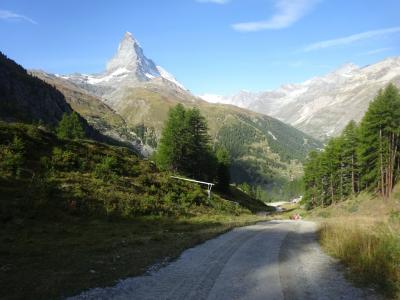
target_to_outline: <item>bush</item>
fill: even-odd
[[[14,138],[10,145],[6,146],[0,146],[0,169],[3,174],[7,176],[12,176],[19,177],[25,162],[25,148],[24,144],[20,138],[14,135]]]
[[[71,151],[69,150],[62,150],[61,148],[55,147],[54,149],[53,147],[51,162],[50,166],[63,171],[70,171],[78,168],[79,164],[79,159],[77,155]],[[45,163],[45,161],[43,158],[43,163]]]
[[[101,162],[96,165],[94,172],[95,176],[100,179],[105,180],[114,180],[117,178],[118,166],[119,168],[118,163],[116,158],[111,156],[107,156],[102,159]]]

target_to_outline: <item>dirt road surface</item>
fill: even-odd
[[[322,252],[316,238],[317,225],[313,222],[299,221],[271,221],[245,227],[238,228],[186,251],[175,261],[144,276],[122,280],[114,287],[90,290],[70,299],[78,300],[85,299],[203,299],[225,300],[240,299],[349,299],[379,299],[369,290],[364,290],[354,287],[344,278],[343,267],[333,259]]]

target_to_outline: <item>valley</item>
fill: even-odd
[[[0,4],[0,241],[0,300],[49,299],[89,300],[108,299],[194,299],[242,300],[275,299],[400,299],[400,70],[398,13],[400,6],[397,0],[339,2],[311,0],[238,1],[231,0],[143,1],[47,1],[5,0]]]
[[[233,159],[232,172],[232,181],[237,184],[247,183],[259,190],[259,197],[267,202],[283,197],[287,200],[291,197],[299,196],[298,191],[291,188],[290,182],[299,179],[302,175],[302,164],[308,152],[322,147],[322,142],[274,118],[231,105],[211,104],[191,94],[170,74],[145,56],[143,51],[131,33],[126,32],[115,55],[109,62],[105,71],[101,74],[89,75],[76,74],[70,75],[54,75],[39,71],[30,71],[31,74],[54,86],[64,94],[66,101],[94,127],[100,132],[119,141],[129,143],[145,157],[151,156],[157,146],[169,109],[180,103],[187,107],[198,107],[207,119],[213,147],[223,146],[229,151]]]

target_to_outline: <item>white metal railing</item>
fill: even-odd
[[[212,198],[211,197],[211,192],[212,188],[215,184],[207,182],[194,180],[195,179],[182,178],[184,177],[171,176],[171,178],[178,179],[178,180],[182,180],[190,182],[198,183],[200,184],[207,185],[208,195],[208,199]]]

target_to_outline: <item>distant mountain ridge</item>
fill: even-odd
[[[400,86],[400,57],[393,57],[361,68],[353,64],[347,64],[332,72],[320,77],[316,77],[299,84],[286,84],[275,90],[256,93],[243,91],[233,96],[203,95],[199,97],[213,103],[222,103],[235,105],[274,117],[299,129],[315,137],[323,140],[330,136],[338,135],[350,120],[359,121],[367,109],[369,103],[375,96],[379,90],[391,82]]]

